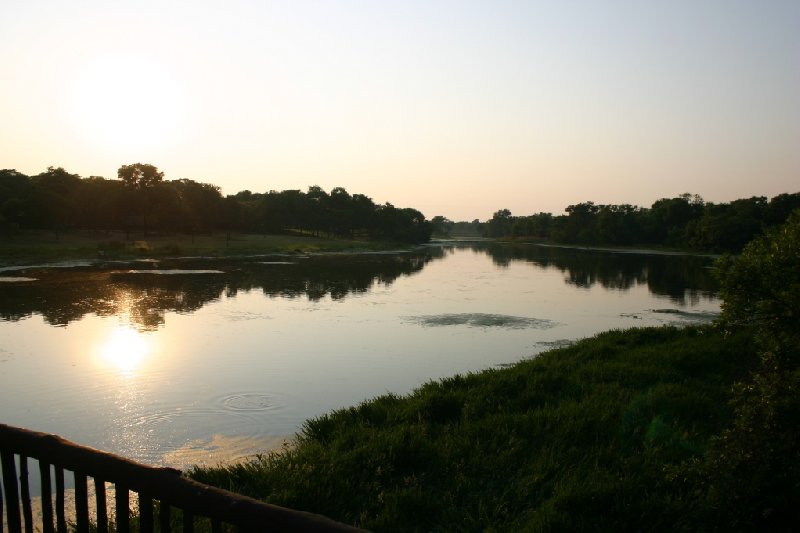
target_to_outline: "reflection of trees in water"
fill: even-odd
[[[166,312],[191,313],[201,308],[208,303],[218,300],[225,289],[225,280],[223,275],[199,275],[179,276],[138,274],[120,277],[112,275],[120,287],[119,313],[128,313],[131,324],[142,330],[154,330],[163,324]]]
[[[334,300],[342,299],[349,295],[367,293],[375,284],[390,285],[398,277],[419,272],[431,260],[443,257],[444,253],[442,249],[433,248],[420,253],[408,254],[368,254],[342,257],[337,255],[323,256],[300,260],[292,264],[271,264],[251,265],[245,270],[237,272],[229,281],[229,291],[260,289],[266,294],[272,297],[305,297],[315,302],[329,295]]]
[[[286,259],[287,263],[204,262],[196,267],[221,269],[227,274],[191,275],[128,275],[96,270],[45,271],[26,274],[41,279],[32,283],[0,284],[0,318],[13,321],[38,314],[50,325],[63,326],[88,314],[103,316],[126,316],[134,327],[144,330],[156,329],[164,322],[166,312],[190,313],[225,295],[233,297],[240,291],[260,290],[270,297],[306,298],[315,302],[329,296],[335,300],[368,292],[376,284],[389,285],[399,277],[421,271],[427,263],[455,252],[453,248],[429,248],[419,252],[401,254],[326,255]],[[645,283],[652,293],[669,297],[676,303],[697,302],[703,294],[715,293],[716,285],[705,258],[686,256],[665,256],[596,252],[583,250],[535,246],[473,245],[469,247],[476,254],[488,254],[497,265],[507,266],[513,261],[523,261],[544,269],[554,268],[564,273],[566,283],[587,289],[597,284],[610,290],[626,290]],[[192,268],[185,262],[169,265],[166,261],[158,265],[163,268]]]
[[[427,262],[444,256],[444,250],[432,248],[419,253],[399,254],[332,255],[293,260],[292,264],[267,264],[236,262],[215,262],[212,267],[222,270],[227,274],[157,275],[80,269],[43,271],[27,274],[41,279],[30,283],[0,285],[0,318],[14,321],[38,314],[50,325],[64,326],[89,314],[101,316],[125,315],[133,326],[142,330],[153,330],[163,324],[167,312],[190,313],[220,298],[223,294],[234,296],[240,291],[262,290],[265,295],[295,298],[302,297],[317,301],[329,295],[336,300],[369,291],[376,283],[387,285],[402,275],[410,275],[421,270]],[[162,261],[161,268],[192,268],[184,262],[175,266]],[[207,261],[198,268],[211,268]]]
[[[224,280],[204,276],[200,279],[190,279],[186,277],[146,275],[121,277],[107,271],[82,271],[74,270],[69,272],[47,272],[37,273],[42,278],[37,282],[11,286],[0,286],[0,318],[15,321],[37,314],[42,316],[47,323],[56,326],[64,326],[89,314],[101,316],[127,316],[133,326],[143,330],[155,329],[164,322],[165,311],[191,312],[218,298],[224,287]]]
[[[651,293],[668,297],[678,304],[697,303],[703,294],[715,294],[718,285],[709,268],[710,259],[696,256],[619,253],[532,245],[520,246],[492,244],[473,246],[474,250],[486,252],[497,266],[506,267],[513,261],[521,261],[533,264],[544,269],[553,268],[565,273],[565,282],[581,288],[590,288],[597,284],[607,289],[625,291],[635,286],[646,285]]]

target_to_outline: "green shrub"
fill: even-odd
[[[722,325],[730,332],[745,328],[753,329],[759,350],[760,366],[751,378],[734,386],[731,404],[736,412],[733,424],[712,440],[709,452],[702,458],[694,458],[672,473],[673,478],[683,480],[694,492],[693,527],[700,524],[709,529],[779,531],[795,530],[800,522],[800,332],[800,211],[795,211],[784,226],[748,244],[739,257],[723,259],[720,263],[723,303]]]

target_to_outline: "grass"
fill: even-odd
[[[306,422],[294,446],[241,464],[218,468],[196,468],[189,474],[198,480],[281,505],[322,514],[375,531],[503,531],[691,529],[693,506],[681,485],[666,473],[687,459],[701,454],[714,434],[732,421],[727,399],[732,382],[745,378],[757,361],[751,340],[743,333],[726,339],[711,327],[661,328],[608,332],[510,367],[454,377],[426,384],[407,397],[387,395]]]
[[[145,236],[132,234],[128,241],[124,232],[73,232],[57,234],[50,232],[26,232],[0,238],[0,266],[82,260],[115,259],[133,259],[143,257],[206,256],[229,256],[277,253],[304,253],[328,251],[368,250],[398,248],[395,244],[361,240],[329,239],[298,235],[269,235],[233,234],[229,240],[225,233],[204,234],[200,235],[166,234]]]

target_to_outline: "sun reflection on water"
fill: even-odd
[[[100,353],[102,361],[117,369],[124,375],[129,376],[134,374],[141,367],[152,350],[151,341],[141,333],[125,325],[121,325],[114,328],[100,348]]]

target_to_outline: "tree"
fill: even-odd
[[[782,353],[795,359],[800,348],[800,209],[793,212],[784,225],[749,243],[738,257],[725,256],[716,264],[722,280],[721,295],[723,299],[722,310],[722,322],[729,328],[754,327],[762,346],[785,359]],[[799,361],[775,361],[779,366],[797,368]]]
[[[502,209],[495,212],[492,218],[488,222],[488,236],[493,237],[502,237],[511,235],[512,231],[513,221],[511,212],[507,209]]]
[[[118,170],[118,177],[129,191],[129,204],[131,212],[141,216],[142,224],[145,236],[147,235],[148,223],[147,218],[152,209],[150,204],[151,202],[151,189],[162,182],[164,174],[151,164],[136,163],[128,165],[123,165]]]
[[[12,231],[26,226],[32,226],[35,218],[35,191],[29,177],[13,169],[1,169],[0,174],[0,230]]]
[[[135,164],[121,166],[118,170],[118,178],[122,180],[126,187],[138,190],[146,189],[155,185],[163,180],[164,173],[159,171],[156,167],[150,164],[134,163]]]
[[[599,207],[590,201],[568,206],[565,210],[568,214],[566,221],[564,223],[562,240],[569,242],[576,242],[586,244],[594,244],[596,240],[596,220]]]
[[[328,201],[329,205],[329,218],[333,233],[339,236],[353,236],[354,222],[353,199],[344,187],[335,187],[331,191]]]
[[[450,237],[455,223],[446,217],[439,215],[432,217],[431,222],[433,226],[433,234],[443,237]]]
[[[168,182],[175,191],[177,199],[180,221],[183,231],[194,234],[195,231],[211,231],[219,226],[223,199],[219,187],[211,184],[198,182],[188,179],[181,179]]]
[[[715,438],[706,456],[689,462],[679,474],[698,487],[697,504],[702,517],[710,513],[709,528],[724,530],[790,531],[797,527],[797,504],[800,500],[800,210],[795,210],[785,225],[749,243],[738,258],[725,257],[718,264],[722,282],[721,294],[723,298],[721,325],[728,330],[746,328],[752,329],[756,345],[760,348],[760,366],[751,379],[734,387],[731,397],[735,415],[733,425]]]
[[[762,232],[763,215],[767,206],[766,197],[753,197],[748,199],[741,199],[725,204],[706,204],[702,216],[691,221],[686,228],[692,246],[698,249],[731,252],[740,252],[745,245]]]
[[[89,176],[91,177],[82,179],[82,183],[77,195],[76,204],[78,211],[78,223],[82,229],[105,230],[122,227],[123,223],[120,207],[124,204],[124,198],[126,191],[124,186],[119,180],[107,180],[98,176]]]
[[[78,191],[82,185],[80,176],[76,174],[71,174],[61,167],[56,167],[49,166],[46,171],[34,177],[33,181],[37,191],[37,197],[43,211],[45,225],[55,230],[57,234],[60,230],[75,225],[77,219],[76,198]]]

